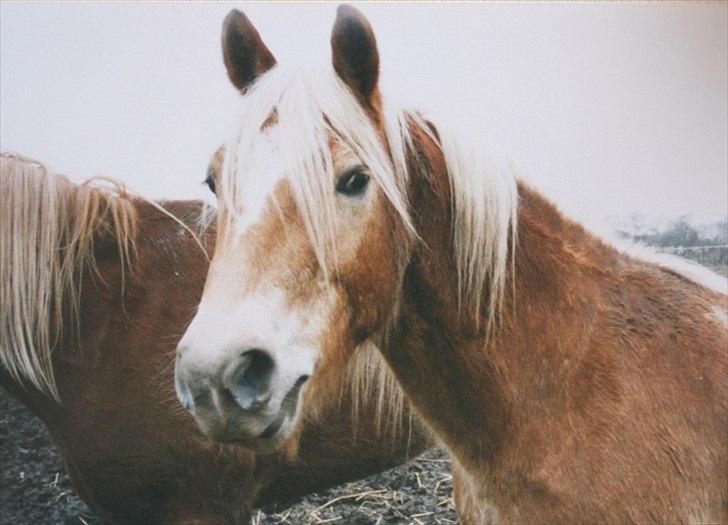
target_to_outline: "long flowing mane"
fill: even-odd
[[[229,221],[236,222],[246,207],[260,204],[251,202],[257,194],[250,187],[261,183],[249,175],[250,167],[262,153],[274,151],[278,169],[286,175],[320,265],[328,274],[326,254],[333,244],[333,223],[335,196],[331,189],[334,178],[330,141],[333,137],[346,143],[369,168],[375,180],[413,236],[417,235],[411,219],[407,201],[407,160],[414,152],[411,125],[432,136],[429,125],[420,114],[384,104],[386,150],[380,135],[359,103],[331,68],[298,70],[287,70],[277,66],[256,81],[243,95],[239,126],[226,145],[219,193],[220,209]],[[451,185],[453,217],[452,231],[459,284],[459,298],[479,317],[483,297],[489,298],[487,320],[490,327],[502,301],[509,262],[516,241],[517,195],[515,180],[510,173],[486,170],[474,150],[465,150],[447,130],[438,128],[437,138],[433,137],[442,149]]]
[[[133,252],[137,225],[135,207],[121,184],[104,178],[110,188],[102,188],[97,184],[101,179],[92,179],[80,185],[73,184],[63,176],[52,172],[40,162],[10,152],[0,152],[0,362],[15,379],[29,382],[41,391],[59,399],[52,367],[52,351],[61,339],[63,330],[77,331],[81,276],[85,270],[95,271],[93,246],[96,235],[106,233],[116,239],[123,267],[128,267]]]

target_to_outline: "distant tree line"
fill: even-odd
[[[671,222],[665,229],[631,234],[620,232],[623,236],[631,238],[646,245],[658,247],[685,247],[712,246],[723,246],[728,245],[728,220],[721,221],[711,228],[713,234],[708,234],[704,228],[700,230],[691,224],[687,217],[681,217]]]
[[[705,265],[724,275],[728,275],[728,220],[721,221],[706,227],[697,227],[691,224],[687,217],[681,217],[671,222],[663,229],[652,229],[645,231],[643,217],[635,216],[632,222],[633,232],[618,231],[620,235],[646,245],[655,247],[662,251],[684,257]]]

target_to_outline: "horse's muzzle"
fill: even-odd
[[[290,385],[282,378],[272,354],[264,349],[254,348],[244,350],[221,366],[210,368],[209,364],[190,357],[190,352],[182,346],[178,350],[178,355],[175,370],[175,388],[181,404],[193,415],[201,430],[210,438],[223,442],[237,442],[258,450],[272,450],[289,434],[295,419],[300,391],[309,376],[302,374]]]

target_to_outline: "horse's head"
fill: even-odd
[[[318,77],[309,71],[287,73],[280,69],[246,16],[233,10],[223,24],[223,56],[231,82],[242,92],[243,113],[237,133],[226,146],[222,169],[211,171],[219,204],[217,244],[199,309],[178,347],[176,381],[178,396],[207,434],[219,440],[240,442],[258,450],[273,450],[292,432],[300,415],[299,400],[306,389],[309,397],[339,376],[348,354],[365,342],[378,343],[396,312],[404,270],[410,256],[412,229],[406,205],[404,143],[398,122],[386,121],[378,88],[379,61],[374,35],[367,21],[357,10],[343,5],[338,11],[331,39],[333,69]]]

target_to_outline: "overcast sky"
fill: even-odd
[[[463,133],[476,138],[497,166],[509,163],[571,215],[594,226],[606,216],[642,212],[666,219],[689,213],[697,221],[717,220],[726,217],[728,202],[728,3],[706,4],[412,4],[379,3],[358,5],[375,27],[386,86],[393,88],[408,105],[460,123]],[[219,42],[221,21],[232,6],[245,10],[280,63],[294,63],[309,55],[326,56],[336,4],[196,3],[1,3],[0,8],[0,146],[41,160],[77,181],[98,174],[116,177],[135,190],[153,197],[196,198],[207,194],[201,183],[210,156],[232,126],[237,96],[224,73]]]

